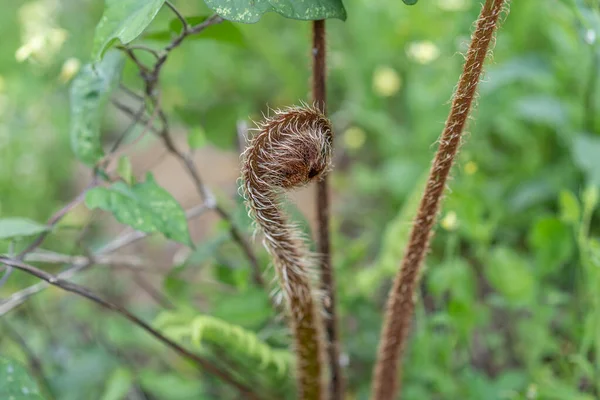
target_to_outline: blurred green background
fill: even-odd
[[[598,78],[600,71],[600,4],[595,0],[514,0],[500,30],[459,159],[454,171],[422,282],[410,347],[404,362],[404,399],[600,399],[600,229],[597,208],[600,179],[600,104]],[[328,20],[328,109],[336,129],[336,168],[333,173],[334,262],[337,275],[341,331],[349,399],[367,399],[386,295],[399,262],[418,196],[446,116],[480,2],[472,0],[423,0],[410,8],[396,0],[345,0],[348,21]],[[85,171],[74,158],[69,145],[68,85],[79,64],[89,62],[94,29],[103,9],[102,1],[90,0],[4,1],[0,26],[0,217],[22,216],[42,222],[76,194]],[[135,327],[81,299],[51,288],[1,318],[0,353],[27,363],[47,398],[66,400],[97,399],[234,399],[236,393],[192,368]],[[208,40],[191,40],[171,54],[161,80],[164,106],[181,133],[202,130],[208,151],[237,153],[236,122],[259,118],[266,106],[279,107],[310,99],[310,24],[267,14],[255,25],[236,24],[244,39],[236,45]],[[265,294],[251,285],[247,263],[231,243],[225,224],[218,224],[185,262],[166,266],[156,288],[178,306],[181,327],[199,312],[245,327],[275,348],[284,349],[290,341],[280,319],[270,309]],[[151,301],[137,301],[130,275],[119,275],[100,267],[84,274],[79,281],[152,321],[162,308]],[[257,371],[252,356],[237,348],[233,353],[234,363],[258,376],[263,385],[291,398],[289,374],[270,367]],[[81,226],[90,216],[81,210],[44,244],[45,249],[70,252],[78,234],[67,225]],[[32,278],[16,272],[0,290],[2,298],[35,282]],[[200,0],[178,0],[173,2],[187,17],[209,13]],[[224,338],[216,338],[197,350],[217,359],[220,350],[235,349]],[[127,124],[110,108],[105,123],[107,141]],[[147,32],[163,31],[174,16],[163,9]],[[141,88],[133,63],[127,63],[123,82],[132,88]],[[235,214],[244,215],[240,202],[225,191],[217,193]],[[91,247],[107,240],[95,224],[85,240]],[[138,42],[159,48],[166,43],[147,38]],[[269,260],[257,243],[262,265]],[[7,251],[8,243],[0,241],[0,251]],[[289,355],[262,355],[283,360]],[[157,240],[158,252],[166,245]]]

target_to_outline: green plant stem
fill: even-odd
[[[336,310],[334,273],[331,263],[330,228],[330,209],[328,177],[324,176],[317,184],[317,192],[316,196],[318,229],[317,245],[320,258],[321,280],[321,286],[326,298],[324,308],[327,314],[325,325],[327,340],[327,348],[331,377],[329,392],[331,400],[342,400],[344,389],[344,381],[339,361],[340,357],[338,326]],[[326,33],[324,20],[313,21],[313,42],[312,46],[313,68],[312,84],[313,98],[316,106],[326,115]]]
[[[423,194],[401,265],[388,298],[387,307],[378,355],[374,373],[372,400],[393,400],[400,389],[401,375],[399,360],[408,337],[414,310],[414,300],[421,268],[430,240],[449,173],[459,148],[464,128],[473,102],[485,59],[498,24],[498,20],[504,4],[505,0],[486,0],[476,24],[462,73],[453,100],[449,116],[439,141],[439,146],[431,168],[426,188]]]

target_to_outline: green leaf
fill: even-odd
[[[124,63],[124,57],[118,52],[111,52],[99,63],[94,65],[90,64],[86,65],[74,80],[71,87],[70,94],[71,123],[70,132],[71,146],[77,158],[86,164],[92,166],[103,157],[104,153],[100,138],[100,127],[105,107],[111,93],[118,84]]]
[[[30,377],[26,369],[20,364],[14,361],[1,357],[0,358],[0,399],[23,400],[43,400],[43,399],[34,380]]]
[[[562,190],[560,194],[559,200],[560,204],[560,210],[561,218],[566,222],[573,224],[578,224],[580,220],[581,211],[579,202],[576,197],[573,193],[565,190]]]
[[[205,146],[207,142],[206,136],[204,130],[198,126],[189,130],[188,137],[188,146],[192,149],[197,149],[201,148]]]
[[[417,0],[403,0],[404,3],[408,5],[413,5],[417,3],[419,1]]]
[[[214,25],[198,34],[189,36],[185,41],[204,40],[212,40],[233,45],[240,47],[246,47],[247,43],[244,36],[236,25],[228,21]],[[162,31],[154,32],[144,35],[144,39],[160,41],[171,41],[175,35],[179,35],[182,30],[183,26],[179,19],[175,18],[169,22],[169,31]],[[191,27],[198,24],[209,18],[208,16],[195,16],[186,18]]]
[[[580,134],[575,140],[573,147],[573,155],[575,163],[577,164],[586,175],[590,183],[594,185],[600,186],[600,157],[597,156],[600,154],[600,137],[583,134]]]
[[[127,184],[131,185],[135,183],[135,179],[133,175],[133,170],[132,165],[130,160],[127,156],[123,156],[118,160],[117,173]]]
[[[4,218],[0,220],[0,239],[9,239],[37,235],[50,229],[46,226],[25,218]]]
[[[563,222],[556,218],[543,218],[536,223],[529,234],[529,244],[534,249],[536,258],[537,266],[536,270],[543,273],[550,272],[554,272],[560,265],[568,260],[573,253],[574,245],[571,229]]]
[[[202,385],[199,379],[192,377],[186,377],[181,374],[174,374],[162,372],[155,372],[148,369],[143,369],[139,375],[139,382],[144,391],[149,392],[154,398],[174,400],[187,400],[192,399],[205,400],[208,398],[203,395]]]
[[[155,17],[162,6],[165,0],[106,0],[104,12],[100,21],[96,27],[92,52],[92,56],[95,61],[101,60],[105,52],[112,44],[118,40],[123,44],[127,44],[139,36],[147,27]]]
[[[125,398],[131,386],[133,379],[131,372],[129,370],[122,368],[117,368],[111,375],[106,384],[101,400],[120,400]]]
[[[346,12],[341,0],[305,0],[301,1],[291,0],[204,0],[207,5],[223,18],[232,21],[246,23],[254,23],[258,21],[264,13],[274,11],[287,18],[303,20],[318,20],[331,18],[346,19]]]
[[[486,264],[485,275],[488,280],[494,289],[504,296],[506,300],[516,305],[521,305],[532,300],[535,293],[535,279],[527,264],[526,260],[510,249],[502,247],[493,250],[489,260]]]
[[[137,230],[149,233],[159,232],[169,239],[191,246],[192,244],[184,211],[175,199],[164,189],[157,185],[152,175],[149,173],[145,182],[136,184],[130,187],[123,182],[117,182],[108,188],[100,187],[90,190],[86,196],[86,204],[90,209],[99,208],[111,212],[119,222],[130,226]]]

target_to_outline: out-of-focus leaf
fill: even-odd
[[[166,0],[105,0],[105,6],[104,13],[96,28],[92,53],[94,61],[101,60],[105,52],[112,44],[118,40],[123,44],[127,44],[137,38],[152,21]]]
[[[530,96],[518,100],[515,104],[515,112],[527,121],[537,124],[544,124],[556,127],[564,126],[567,122],[567,114],[564,105],[556,98],[544,96]]]
[[[189,36],[185,41],[202,40],[212,40],[223,43],[226,43],[240,47],[246,47],[247,44],[243,35],[236,25],[228,21],[211,26],[201,32],[201,33]],[[143,37],[146,39],[161,41],[170,41],[174,36],[179,34],[183,28],[182,23],[179,19],[175,18],[169,22],[169,31],[161,31],[149,33]],[[195,16],[186,18],[191,27],[192,26],[202,23],[208,16]]]
[[[204,130],[198,126],[191,129],[188,134],[188,146],[192,149],[197,149],[201,148],[205,146],[207,142],[206,136]]]
[[[189,400],[191,399],[206,400],[210,399],[203,394],[201,381],[197,377],[187,378],[179,374],[174,374],[162,372],[157,372],[147,369],[145,369],[140,372],[139,379],[140,385],[143,389],[151,394],[156,398],[174,400]]]
[[[542,273],[553,272],[562,263],[568,260],[571,256],[574,250],[574,246],[571,229],[560,220],[556,218],[542,218],[533,227],[529,234],[529,243],[535,251],[537,265],[537,269]]]
[[[225,19],[237,22],[248,23],[254,23],[258,21],[264,13],[274,11],[282,15],[287,18],[303,20],[318,20],[331,18],[346,19],[346,12],[341,0],[305,0],[301,1],[281,0],[205,0],[205,3],[218,14]]]
[[[0,221],[0,240],[5,239],[9,239],[30,236],[38,234],[50,230],[47,226],[25,218],[2,218]]]
[[[598,156],[600,153],[600,137],[586,134],[581,134],[576,137],[572,150],[574,159],[576,163],[586,175],[590,183],[594,185],[600,186],[600,157]]]
[[[131,372],[129,370],[122,368],[117,368],[112,374],[108,380],[105,387],[104,392],[102,395],[101,400],[119,400],[124,399],[128,392],[131,386],[133,379]]]
[[[85,202],[90,209],[99,208],[111,212],[119,222],[129,225],[135,229],[148,233],[160,232],[168,238],[184,244],[191,245],[191,239],[189,233],[185,212],[171,194],[157,184],[149,172],[145,182],[136,184],[131,187],[122,182],[116,182],[108,188],[100,187],[92,189],[87,193]]]
[[[398,269],[404,252],[404,248],[409,236],[412,221],[416,214],[423,188],[426,182],[426,175],[419,179],[413,190],[394,219],[389,222],[384,233],[382,241],[382,245],[377,259],[373,266],[366,268],[359,272],[356,278],[356,282],[358,290],[365,294],[372,292],[377,286],[380,281],[385,278],[394,276]]]
[[[128,184],[130,185],[134,184],[135,179],[133,175],[133,170],[132,165],[130,160],[128,156],[123,156],[118,160],[117,172],[120,177]]]
[[[108,53],[101,63],[86,65],[73,81],[70,92],[71,125],[70,130],[71,147],[79,160],[88,165],[92,166],[103,157],[104,153],[100,138],[100,127],[106,104],[110,97],[112,91],[117,86],[124,63],[124,57],[117,51]]]
[[[526,262],[522,257],[508,248],[496,248],[492,252],[486,266],[485,275],[492,286],[508,301],[516,305],[521,305],[532,300],[535,294],[535,279]]]
[[[568,191],[561,191],[559,199],[560,205],[560,210],[561,218],[568,223],[575,224],[579,223],[581,214],[580,205],[577,199],[574,194]]]
[[[34,380],[30,377],[26,369],[21,364],[6,358],[0,357],[0,398],[8,400],[43,400],[43,399]]]
[[[236,143],[236,124],[239,118],[246,118],[247,114],[243,115],[239,108],[232,103],[215,105],[201,110],[194,107],[176,107],[175,110],[179,117],[188,125],[200,125],[204,128],[204,133],[209,142],[218,147],[224,149],[231,149]]]
[[[267,321],[272,314],[272,310],[266,293],[258,289],[250,288],[246,291],[238,294],[234,296],[220,297],[214,301],[214,306],[212,314],[216,317],[226,320],[231,323],[243,326],[247,328],[257,328]]]

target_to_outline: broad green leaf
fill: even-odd
[[[264,13],[274,11],[287,18],[303,20],[318,20],[331,18],[346,19],[346,12],[341,0],[305,0],[301,1],[289,0],[204,0],[207,5],[223,18],[228,20],[245,23],[254,23],[258,21]]]
[[[71,87],[70,94],[71,123],[70,130],[71,147],[79,160],[88,165],[92,166],[103,157],[104,153],[100,138],[100,127],[106,104],[110,97],[111,93],[118,84],[124,63],[124,57],[117,51],[108,53],[100,63],[86,65],[74,80]]]
[[[417,3],[419,1],[417,0],[403,0],[404,3],[408,5],[413,5]]]
[[[597,156],[600,154],[600,136],[593,136],[584,134],[580,134],[575,140],[573,147],[573,155],[575,163],[577,164],[586,175],[590,183],[594,185],[600,186],[600,157]]]
[[[95,61],[101,60],[105,52],[115,41],[119,40],[122,44],[126,44],[132,41],[136,38],[144,31],[154,18],[166,0],[105,0],[105,6],[103,16],[96,27],[92,52],[92,56]]]
[[[0,239],[9,239],[30,236],[38,234],[50,229],[46,226],[25,218],[4,218],[0,220]]]
[[[90,209],[99,208],[111,212],[119,222],[129,225],[135,229],[148,233],[160,232],[166,237],[175,241],[189,245],[192,244],[184,211],[169,192],[157,185],[152,175],[149,172],[145,182],[129,186],[122,182],[117,182],[108,188],[100,187],[90,190],[86,196],[86,204]]]
[[[245,47],[247,43],[242,33],[236,25],[228,21],[211,26],[205,30],[198,34],[189,36],[185,41],[202,40],[212,40],[241,47]],[[161,41],[171,41],[173,37],[181,32],[183,26],[180,20],[176,18],[169,23],[169,31],[161,31],[149,33],[143,37],[146,39]],[[191,26],[197,25],[207,19],[207,16],[195,16],[186,18],[186,19]]]
[[[26,369],[21,364],[6,358],[0,357],[0,399],[23,400],[43,400],[43,399],[34,380],[30,377]]]
[[[131,372],[129,370],[122,368],[117,368],[111,375],[106,384],[101,400],[120,400],[125,398],[131,386],[133,379]]]
[[[134,184],[135,179],[133,175],[133,170],[132,165],[130,160],[127,156],[123,156],[118,160],[117,172],[120,177],[128,184],[130,185]]]

